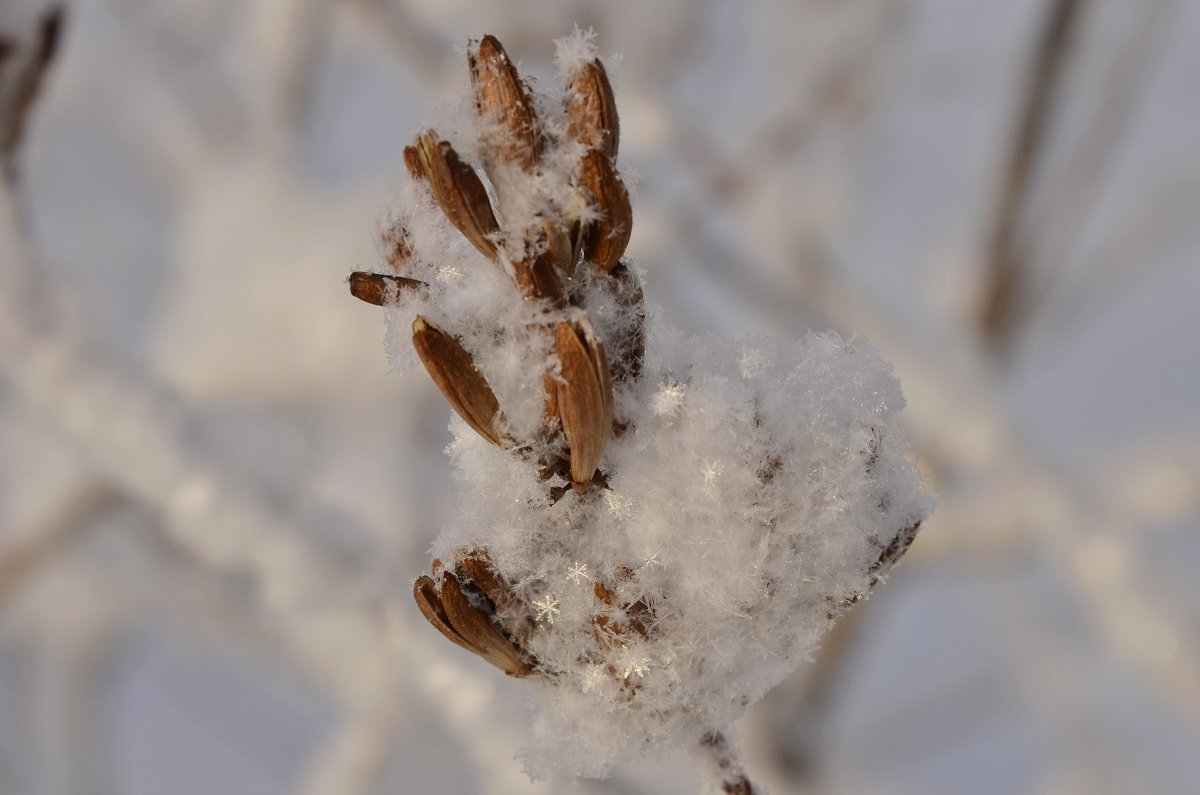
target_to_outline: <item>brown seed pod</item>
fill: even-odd
[[[448,639],[463,648],[473,652],[477,651],[465,641],[453,627],[443,607],[433,579],[423,575],[415,581],[413,591],[415,600],[424,617]]]
[[[496,608],[497,617],[518,646],[523,646],[533,624],[527,617],[523,618],[521,612],[514,609],[523,605],[512,593],[509,585],[492,567],[486,550],[475,550],[459,564],[459,569],[466,578],[483,592]]]
[[[556,383],[558,409],[570,450],[570,470],[572,485],[577,492],[584,492],[591,481],[602,454],[611,425],[612,407],[611,385],[602,348],[584,321],[575,324],[559,323],[556,329],[556,353],[562,365],[561,380]]]
[[[563,278],[569,279],[573,275],[579,251],[571,236],[569,228],[546,219],[541,219],[547,254],[557,270],[562,274]]]
[[[449,143],[438,139],[431,130],[418,135],[416,150],[421,171],[428,180],[435,199],[450,222],[481,252],[490,258],[496,258],[499,229],[486,189],[474,168],[462,161]]]
[[[407,229],[397,223],[380,232],[380,242],[384,250],[385,258],[390,268],[398,275],[403,275],[412,258],[411,240]]]
[[[456,339],[423,317],[419,316],[413,322],[413,345],[431,377],[454,409],[475,431],[495,445],[507,440],[495,431],[493,424],[499,409],[498,402],[488,383],[478,371],[470,355]]]
[[[619,122],[613,90],[603,65],[597,58],[578,69],[570,80],[567,110],[569,124],[568,135],[590,147],[598,149],[615,162],[618,154],[619,134]]]
[[[428,286],[425,282],[419,280],[387,274],[379,274],[356,271],[351,274],[349,281],[351,294],[360,300],[378,306],[384,306],[390,303],[390,299],[403,290],[415,290]]]
[[[604,347],[597,337],[589,319],[585,315],[577,321],[578,328],[582,335],[594,368],[599,376],[605,405],[604,426],[607,433],[613,424],[614,403],[611,370]]]
[[[411,177],[414,181],[421,182],[426,181],[427,177],[425,173],[417,147],[412,145],[404,147],[403,154],[405,165]]]
[[[494,36],[485,35],[476,46],[468,49],[468,62],[476,97],[476,107],[481,117],[494,119],[505,128],[507,135],[492,144],[494,157],[501,162],[518,164],[527,171],[533,171],[543,148],[543,140],[530,94],[500,43]]]
[[[584,154],[580,166],[580,180],[583,187],[589,194],[601,216],[586,228],[583,245],[584,257],[605,271],[612,271],[619,261],[629,241],[632,228],[632,210],[626,188],[614,169],[608,156],[601,151],[593,149]]]
[[[548,251],[534,257],[532,262],[525,261],[514,263],[514,278],[523,295],[528,298],[547,299],[557,306],[561,306],[564,300],[562,284]]]
[[[486,551],[480,549],[462,560],[459,565],[468,580],[478,586],[499,610],[507,610],[512,603],[512,597],[507,586],[491,568]]]
[[[641,283],[636,273],[625,262],[619,262],[609,273],[619,282],[618,300],[621,306],[630,311],[634,322],[620,330],[621,336],[613,340],[615,353],[612,368],[612,377],[616,382],[636,381],[641,375],[645,354],[645,324],[644,297]]]
[[[528,676],[533,670],[532,665],[522,658],[520,651],[512,641],[494,624],[489,616],[474,606],[463,592],[459,582],[453,573],[445,572],[442,579],[441,602],[450,624],[467,643],[482,657],[511,676],[520,677]]]

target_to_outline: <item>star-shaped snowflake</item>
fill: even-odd
[[[545,621],[549,624],[553,624],[556,616],[560,613],[559,605],[559,600],[551,595],[548,594],[539,600],[534,600],[532,604],[536,609],[536,620],[540,622]]]
[[[662,384],[652,399],[651,407],[654,414],[661,417],[672,417],[677,414],[684,401],[684,386],[671,382]]]
[[[619,518],[627,518],[630,514],[633,503],[632,498],[624,497],[611,490],[606,490],[605,495],[608,505],[609,511]]]
[[[626,681],[633,675],[643,678],[648,671],[650,662],[648,658],[644,656],[632,659],[626,666],[623,672],[623,677]]]
[[[581,581],[588,578],[588,567],[586,563],[575,562],[568,570],[566,578],[576,585]]]

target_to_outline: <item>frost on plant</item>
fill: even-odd
[[[381,237],[389,272],[351,276],[354,295],[389,308],[389,353],[401,368],[421,363],[451,404],[457,517],[435,542],[432,572],[413,583],[422,614],[449,639],[531,685],[536,705],[535,735],[525,760],[534,775],[554,769],[590,776],[603,775],[615,761],[669,747],[707,744],[810,655],[837,617],[866,594],[904,552],[932,506],[896,426],[903,399],[889,368],[868,343],[819,332],[802,339],[683,337],[644,309],[639,268],[622,256],[634,222],[628,193],[616,167],[619,133],[612,88],[586,33],[559,41],[560,87],[530,91],[494,37],[470,45],[471,98],[405,150],[411,179]]]

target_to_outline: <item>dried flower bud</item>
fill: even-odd
[[[552,263],[552,259],[548,252],[544,252],[529,262],[523,261],[514,264],[514,278],[523,295],[529,298],[547,299],[557,306],[563,304],[563,291],[561,281]]]
[[[404,148],[403,154],[405,165],[412,179],[417,182],[422,182],[428,180],[422,164],[420,155],[416,146],[409,145]]]
[[[573,76],[568,87],[570,94],[567,108],[570,136],[591,148],[599,149],[615,162],[618,154],[619,134],[619,121],[612,88],[603,65],[596,59],[584,65]]]
[[[573,275],[579,252],[578,248],[572,238],[569,228],[546,219],[542,219],[543,232],[545,236],[546,251],[555,267],[564,277],[569,279]]]
[[[452,626],[439,597],[434,580],[428,576],[421,575],[415,582],[413,588],[414,598],[423,616],[448,639],[461,647],[475,653],[475,648],[464,640]]]
[[[617,265],[629,242],[632,226],[632,211],[627,190],[612,165],[610,158],[601,151],[592,149],[582,157],[580,168],[580,179],[582,185],[590,195],[602,217],[587,227],[584,239],[584,257],[605,271],[610,271]]]
[[[612,364],[612,378],[618,382],[627,382],[636,381],[641,375],[645,354],[645,318],[643,290],[639,279],[635,272],[623,262],[619,262],[609,273],[622,285],[618,295],[618,301],[632,319],[632,323],[622,328],[617,338],[609,340],[614,344],[615,358]]]
[[[471,582],[478,586],[499,610],[506,610],[512,603],[512,598],[507,586],[492,569],[488,560],[486,551],[478,550],[465,558],[460,562],[459,566]]]
[[[491,388],[475,366],[471,356],[454,338],[423,317],[418,316],[413,324],[413,345],[430,375],[456,412],[479,434],[494,444],[500,445],[502,438],[492,426],[499,409],[498,402]]]
[[[419,289],[427,286],[425,282],[409,278],[385,274],[378,274],[356,271],[350,275],[350,290],[352,295],[362,301],[378,306],[387,306],[400,291]]]
[[[578,329],[570,323],[559,323],[556,330],[556,352],[562,367],[561,379],[557,384],[557,400],[559,412],[570,449],[570,471],[573,487],[580,492],[585,491],[592,479],[604,449],[612,422],[612,406],[611,383],[602,347],[583,320]]]
[[[380,242],[384,248],[385,258],[392,270],[398,275],[402,275],[410,263],[413,253],[409,233],[404,227],[397,224],[385,229],[380,236]]]
[[[468,52],[469,67],[476,94],[476,107],[481,116],[495,118],[506,130],[508,134],[493,145],[494,155],[502,162],[518,164],[527,171],[533,171],[544,146],[532,100],[527,89],[500,43],[494,36],[485,35],[474,49]]]
[[[428,180],[435,199],[448,219],[481,252],[491,258],[496,258],[499,229],[485,186],[473,168],[462,161],[448,142],[439,140],[431,130],[418,135],[416,150],[421,170]]]
[[[441,603],[450,624],[475,652],[511,676],[520,677],[528,676],[534,668],[522,656],[518,648],[485,613],[471,603],[463,592],[459,582],[452,572],[444,572],[442,580]]]

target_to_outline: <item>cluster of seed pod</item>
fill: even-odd
[[[641,286],[633,269],[622,258],[630,238],[632,216],[628,192],[616,170],[619,125],[611,84],[598,58],[578,65],[568,77],[565,135],[580,153],[572,181],[576,201],[546,213],[520,229],[503,227],[503,184],[514,174],[535,181],[550,133],[538,117],[531,93],[495,37],[485,36],[467,48],[476,110],[488,132],[479,149],[483,176],[433,130],[422,131],[404,153],[411,178],[427,186],[432,201],[468,242],[511,277],[520,301],[536,302],[552,345],[543,358],[558,367],[543,367],[544,418],[538,439],[514,439],[497,426],[503,406],[457,336],[422,315],[413,321],[412,341],[419,358],[454,410],[483,438],[518,455],[536,455],[545,479],[560,475],[570,486],[550,489],[555,501],[571,489],[582,494],[606,481],[598,467],[609,435],[626,428],[614,415],[613,384],[640,378],[644,348]],[[515,603],[509,588],[491,568],[484,550],[444,567],[435,560],[433,575],[417,579],[413,594],[424,616],[448,638],[514,676],[528,676],[535,664],[521,645],[532,624],[528,607]],[[405,229],[395,228],[384,234],[391,274],[356,272],[350,276],[351,294],[374,305],[387,305],[400,291],[425,289],[427,283],[411,277],[410,263],[418,256]],[[617,283],[632,318],[614,347],[621,355],[611,362],[583,306],[588,288],[578,269],[592,269]],[[599,582],[596,591],[612,598]]]

